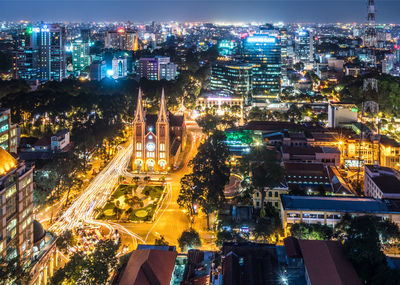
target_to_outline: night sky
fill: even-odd
[[[0,20],[9,20],[80,21],[125,21],[129,20],[135,23],[140,22],[175,20],[180,21],[209,21],[220,22],[224,21],[235,22],[243,21],[272,22],[280,21],[289,22],[318,22],[322,23],[341,22],[364,22],[366,17],[366,0],[340,0],[336,1],[324,0],[305,1],[301,0],[252,0],[248,1],[236,0],[201,1],[197,0],[165,1],[143,1],[127,0],[123,1],[101,0],[49,0],[45,1],[33,0],[28,1],[18,0],[0,0]],[[376,0],[377,18],[377,23],[400,23],[400,0]]]

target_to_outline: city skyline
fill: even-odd
[[[162,21],[168,21],[173,20],[182,21],[238,22],[319,22],[324,23],[347,22],[354,22],[363,23],[366,19],[366,1],[362,0],[346,1],[294,1],[290,0],[282,1],[244,1],[240,0],[230,1],[126,1],[73,1],[51,1],[51,7],[48,7],[49,1],[2,1],[3,8],[0,15],[3,20],[10,21],[26,20],[31,21],[77,21],[119,21],[148,22],[153,20]],[[377,23],[399,23],[396,13],[400,8],[400,2],[390,0],[382,1],[376,3],[377,15]],[[136,13],[137,9],[141,12]]]

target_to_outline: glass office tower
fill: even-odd
[[[211,74],[210,90],[220,90],[227,94],[231,96],[234,95],[242,97],[246,102],[251,95],[252,89],[252,71],[253,65],[246,63],[222,62],[217,62],[212,65]]]
[[[244,39],[242,56],[244,61],[253,65],[252,72],[252,78],[253,92],[252,103],[261,104],[265,104],[269,100],[277,99],[280,93],[281,79],[281,46],[280,39],[277,34],[272,32],[267,34],[255,34]]]

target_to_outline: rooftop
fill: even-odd
[[[306,147],[288,146],[284,145],[282,148],[282,152],[284,153],[288,153],[292,155],[315,155],[315,153],[322,153],[322,151],[321,147]]]
[[[371,177],[374,182],[379,188],[383,193],[396,193],[396,194],[400,193],[400,181],[396,176],[392,175],[382,175],[375,177]]]
[[[387,213],[392,212],[383,201],[374,198],[352,197],[326,196],[300,196],[282,195],[280,196],[283,208],[287,210],[322,211],[331,212],[365,213]]]
[[[165,285],[169,285],[175,264],[175,260],[177,256],[177,252],[173,251],[160,250],[156,249],[144,249],[133,251],[118,283],[120,285],[150,285],[154,284]]]
[[[341,284],[346,285],[344,284],[353,285],[362,284],[354,268],[350,262],[346,257],[341,244],[337,241],[328,241],[306,240],[298,240],[303,258],[311,284],[337,285]]]
[[[293,162],[285,162],[284,165],[287,175],[294,175],[292,174],[301,175],[312,175],[323,176],[327,176],[327,174],[323,164],[321,163],[313,163]]]
[[[0,175],[4,175],[8,173],[11,170],[17,167],[17,160],[9,153],[1,147],[0,148]]]

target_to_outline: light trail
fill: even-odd
[[[104,206],[118,181],[120,175],[128,166],[133,150],[133,142],[126,147],[119,147],[119,151],[106,167],[99,173],[82,193],[73,201],[69,207],[53,225],[48,229],[58,234],[68,229],[72,229],[79,226],[82,223],[105,226],[110,232],[116,229],[127,234],[132,237],[133,243],[137,243],[137,239],[144,241],[137,235],[133,234],[121,225],[113,223],[95,220],[96,212],[95,210]]]

